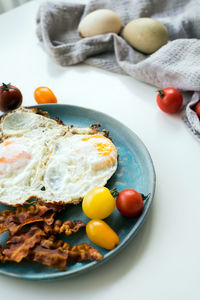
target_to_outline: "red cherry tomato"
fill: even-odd
[[[116,200],[116,204],[117,208],[121,214],[127,217],[134,217],[140,214],[143,208],[143,199],[141,195],[136,191],[132,189],[123,189],[118,195]]]
[[[164,88],[162,91],[161,89],[157,95],[157,103],[160,109],[165,112],[168,113],[176,113],[180,108],[182,104],[183,100],[183,98],[180,92],[177,90],[171,87],[167,87],[169,88]]]
[[[194,109],[198,117],[200,118],[200,101],[195,105],[195,109]]]
[[[1,87],[0,85],[0,110],[4,112],[7,112],[17,108],[22,104],[22,95],[20,90],[16,87],[10,84],[5,84],[3,83]]]

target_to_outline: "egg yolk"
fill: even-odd
[[[103,158],[103,161],[100,162],[96,164],[96,169],[101,169],[105,167],[105,166],[109,167],[114,165],[116,161],[117,157],[117,152],[115,147],[111,141],[107,138],[103,136],[99,135],[94,135],[82,139],[82,141],[86,141],[92,144],[92,146],[96,149],[99,156]]]
[[[28,152],[24,150],[22,146],[17,144],[13,141],[8,140],[1,144],[0,151],[0,174],[6,173],[8,172],[8,168],[9,166],[12,167],[12,171],[15,169],[20,169],[24,167],[28,162],[31,158],[31,156]]]

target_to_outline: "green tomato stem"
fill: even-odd
[[[147,200],[148,197],[149,199],[150,193],[146,195],[145,195],[141,193],[140,194],[142,197],[143,201]]]
[[[114,198],[118,196],[119,193],[116,187],[112,189],[111,188],[110,192]]]
[[[14,89],[11,85],[11,83],[5,84],[6,83],[2,83],[2,87],[0,89],[4,91],[9,91],[9,89]]]
[[[158,90],[160,96],[162,99],[165,95],[165,92],[162,90]]]

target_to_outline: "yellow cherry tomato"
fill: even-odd
[[[119,237],[109,225],[103,221],[98,219],[92,219],[86,226],[86,232],[89,239],[94,243],[99,246],[108,250],[114,249],[119,243]]]
[[[109,216],[113,211],[115,207],[116,203],[114,198],[107,187],[96,187],[89,191],[85,196],[82,203],[82,208],[84,212],[89,218],[94,219],[103,219]]]
[[[52,90],[47,87],[39,87],[35,89],[34,93],[34,97],[36,101],[38,104],[53,103],[57,103],[57,99],[53,92],[52,91]]]

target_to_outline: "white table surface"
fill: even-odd
[[[33,91],[37,87],[42,85],[50,87],[56,95],[59,103],[73,104],[91,108],[107,113],[119,120],[129,127],[143,140],[150,152],[154,163],[157,177],[157,184],[155,196],[151,210],[145,223],[137,235],[123,251],[104,265],[84,275],[70,279],[54,282],[29,282],[0,275],[0,285],[1,299],[41,299],[45,300],[58,299],[145,299],[149,300],[178,299],[200,299],[199,279],[200,275],[200,240],[199,236],[200,220],[199,176],[200,164],[200,145],[189,132],[182,121],[180,115],[170,116],[163,113],[158,109],[155,101],[156,95],[156,88],[138,81],[130,77],[115,74],[85,65],[78,65],[70,67],[61,67],[55,64],[40,47],[35,34],[35,16],[41,0],[36,0],[0,16],[0,80],[6,83],[11,82],[22,90],[24,98],[23,105],[34,105]]]

